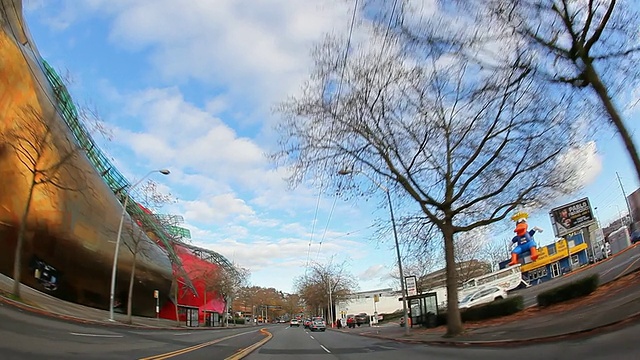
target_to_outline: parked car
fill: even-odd
[[[459,303],[459,309],[466,309],[475,306],[492,302],[493,301],[507,298],[507,292],[503,288],[494,286],[483,288],[478,290],[465,296]]]
[[[640,229],[637,229],[631,233],[631,243],[634,244],[637,242],[640,242]]]
[[[291,319],[290,322],[290,327],[299,327],[300,325],[299,321],[296,319]]]
[[[322,320],[313,320],[310,325],[309,327],[310,331],[320,331],[324,332],[326,330],[326,326],[324,321]]]
[[[370,323],[369,322],[369,316],[365,313],[360,313],[356,315],[355,316],[355,321],[357,326]]]

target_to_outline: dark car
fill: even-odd
[[[635,244],[636,242],[640,242],[640,229],[632,232],[631,236],[631,240],[632,244]]]
[[[355,316],[355,322],[357,326],[370,323],[369,322],[369,316],[365,313],[360,313],[356,315]]]
[[[304,328],[309,328],[311,324],[312,320],[308,318],[303,320],[303,324]]]

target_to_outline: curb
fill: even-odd
[[[624,319],[610,323],[585,329],[558,335],[523,339],[483,340],[430,340],[412,339],[388,337],[381,335],[364,333],[354,334],[367,337],[391,340],[404,343],[413,344],[423,344],[447,347],[491,347],[516,346],[557,342],[569,338],[573,339],[595,335],[607,331],[614,331],[622,328],[629,323],[640,321],[640,311]]]

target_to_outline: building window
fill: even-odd
[[[537,279],[546,277],[548,273],[546,267],[540,267],[542,268],[535,269],[529,272],[528,276],[529,278],[529,280],[537,280]]]
[[[575,247],[575,240],[572,240],[568,241],[568,247],[571,248]]]
[[[580,261],[579,262],[579,258],[577,254],[573,255],[572,254],[571,261],[572,265],[579,265]]]
[[[548,253],[550,256],[556,254],[557,252],[556,245],[554,244],[552,245],[551,245],[547,247],[548,251]]]

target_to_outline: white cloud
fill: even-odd
[[[387,275],[389,271],[388,268],[381,264],[370,265],[366,270],[359,274],[358,273],[358,278],[362,281],[368,281],[375,280]]]
[[[598,154],[596,142],[594,141],[590,141],[579,147],[572,148],[562,155],[559,161],[560,166],[569,170],[575,171],[576,175],[574,184],[571,184],[579,189],[592,183],[600,174],[602,170],[602,157]]]
[[[242,101],[264,107],[297,89],[300,83],[308,74],[310,44],[320,39],[325,33],[335,30],[344,33],[349,25],[353,5],[342,1],[329,0],[317,1],[312,4],[302,1],[272,0],[256,2],[251,0],[190,1],[188,5],[170,0],[143,0],[134,2],[112,1],[94,1],[89,10],[109,15],[112,20],[110,39],[115,46],[125,48],[131,51],[150,51],[149,59],[154,67],[149,70],[169,81],[182,81],[192,79],[227,88],[229,93],[244,97]]]
[[[182,202],[185,210],[184,215],[188,220],[203,223],[208,223],[221,224],[229,220],[241,218],[241,219],[254,217],[255,213],[244,201],[231,194],[224,194],[205,199]]]

